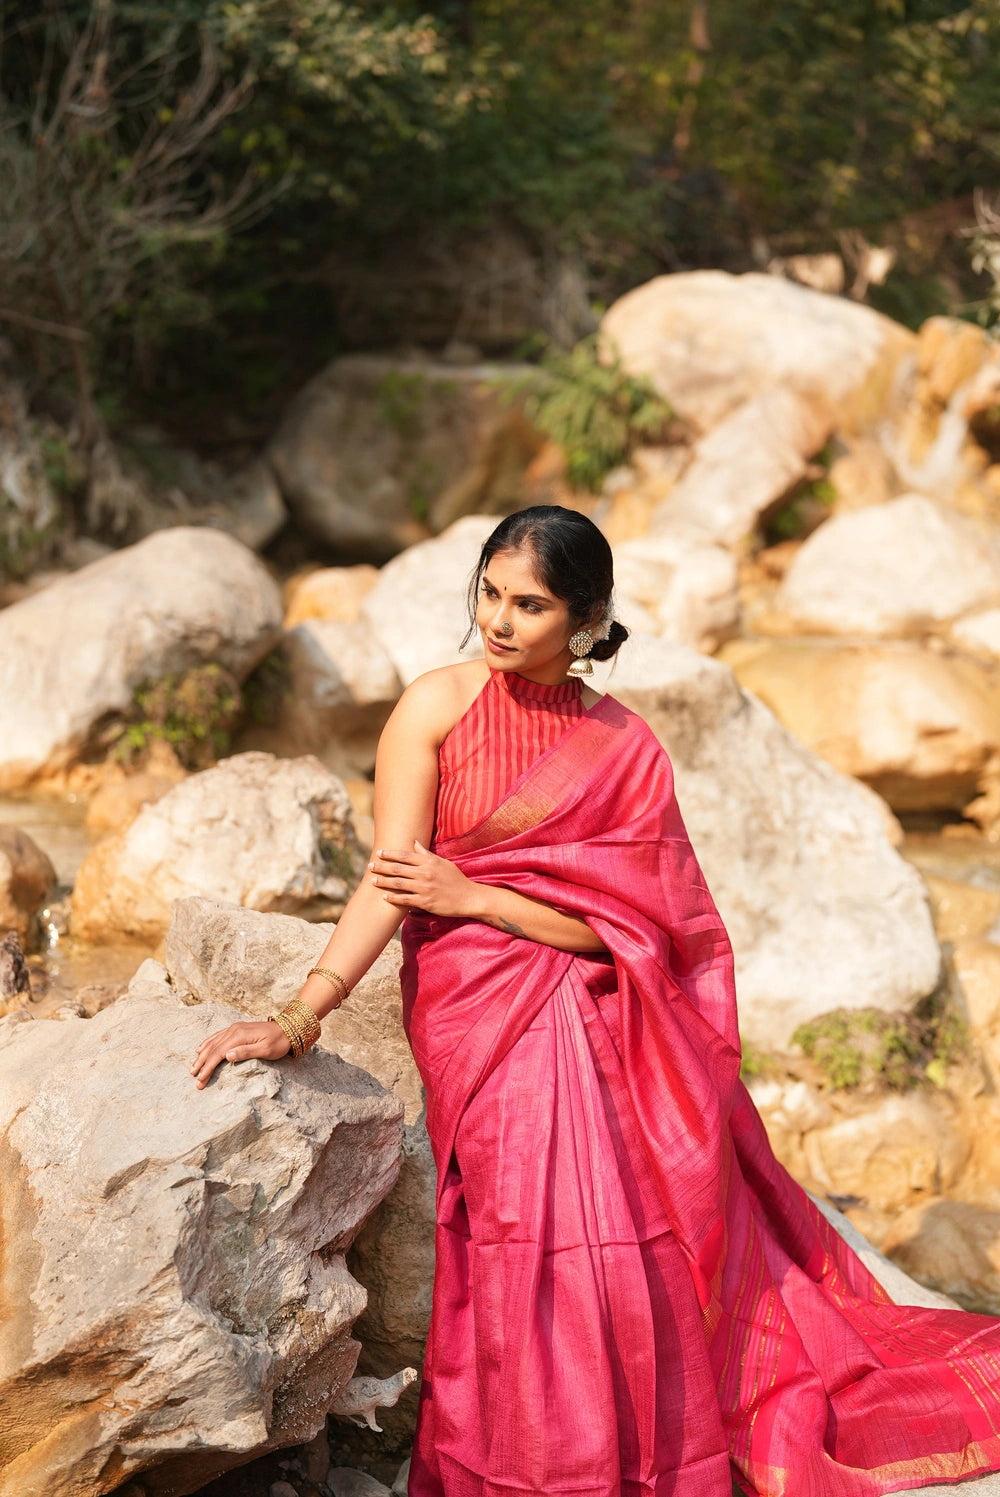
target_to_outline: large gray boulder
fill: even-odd
[[[926,891],[919,874],[897,854],[890,839],[891,816],[874,792],[836,772],[795,739],[753,695],[741,689],[729,667],[680,646],[636,634],[621,648],[613,673],[601,672],[607,689],[648,722],[673,759],[680,809],[735,948],[741,1029],[747,1039],[765,1049],[785,1048],[797,1024],[837,1007],[911,1008],[936,985],[941,960]]]
[[[242,680],[270,648],[280,633],[282,618],[280,591],[261,562],[243,544],[215,530],[181,527],[155,533],[138,544],[100,559],[0,612],[0,791],[22,786],[75,761],[111,716],[127,711],[138,686],[207,662],[218,662]]]
[[[342,783],[311,756],[285,760],[263,752],[249,752],[228,757],[215,766],[180,782],[154,803],[145,806],[123,830],[101,841],[81,864],[72,896],[73,933],[89,941],[156,940],[166,931],[173,900],[194,894],[222,897],[254,909],[299,912],[318,919],[339,913],[362,875],[365,859],[354,831],[349,797]]]
[[[522,473],[542,442],[516,407],[501,399],[495,384],[505,371],[490,365],[459,366],[357,354],[336,359],[297,395],[270,444],[269,457],[285,499],[300,525],[348,558],[380,562],[464,515],[479,511],[504,512],[518,503]]]
[[[402,1026],[398,971],[402,953],[394,939],[337,1012],[325,1018],[320,1046],[373,1074],[404,1106],[403,1152],[399,1176],[390,1194],[362,1229],[351,1250],[351,1268],[368,1292],[368,1304],[356,1328],[363,1346],[358,1370],[383,1378],[405,1366],[421,1367],[430,1314],[434,1261],[436,1171],[424,1122],[422,1086]],[[177,901],[166,939],[166,966],[178,991],[204,1002],[228,1002],[251,1017],[264,1017],[298,993],[308,969],[319,960],[333,927],[312,924],[291,916],[253,912],[218,900],[188,898]],[[396,1406],[379,1412],[379,1421],[389,1434],[405,1434],[412,1428],[419,1389],[408,1388]]]
[[[188,1069],[200,1039],[239,1016],[229,1006],[184,1004],[157,963],[146,962],[133,981],[129,996],[91,1019],[29,1020],[18,1014],[0,1022],[0,1153],[5,1251],[0,1274],[7,1321],[0,1347],[0,1424],[5,1432],[1,1497],[101,1497],[135,1474],[149,1497],[177,1497],[267,1450],[307,1440],[322,1426],[330,1404],[352,1376],[359,1348],[350,1330],[366,1299],[342,1256],[363,1221],[390,1189],[398,1171],[402,1107],[371,1077],[322,1050],[299,1060],[223,1066],[205,1091],[196,1091]]]

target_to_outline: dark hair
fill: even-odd
[[[598,617],[611,598],[613,587],[613,556],[606,537],[590,519],[576,511],[559,506],[536,506],[523,509],[504,518],[485,541],[469,584],[468,599],[470,626],[462,642],[463,649],[476,629],[476,612],[482,577],[491,559],[499,553],[527,549],[533,554],[538,579],[556,597],[566,602],[572,621],[580,627]],[[628,630],[615,619],[606,640],[595,641],[588,658],[600,661],[611,659],[628,636]]]

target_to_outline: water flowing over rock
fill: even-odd
[[[868,307],[763,274],[732,275],[715,269],[660,276],[623,295],[606,313],[600,329],[605,346],[616,348],[628,373],[647,375],[682,417],[701,431],[708,431],[746,402],[778,386],[818,400],[830,408],[840,429],[862,428],[880,414],[886,391],[904,362],[912,358],[916,343],[914,334]]]
[[[776,598],[777,604],[802,630],[880,636],[905,635],[1000,602],[1000,530],[981,525],[921,495],[909,494],[870,508],[832,518],[807,539],[793,561]]]
[[[343,784],[311,756],[284,761],[262,752],[232,755],[213,768],[186,778],[154,804],[146,806],[124,830],[100,842],[82,863],[72,897],[73,933],[89,941],[156,940],[167,928],[172,900],[196,893],[229,899],[255,909],[303,912],[318,918],[338,913],[361,877],[365,860],[352,826],[349,798]]]
[[[55,868],[49,858],[26,832],[14,826],[0,824],[0,933],[8,929],[15,931],[21,942],[27,944],[34,933],[34,922],[38,911],[55,888],[57,877]]]
[[[280,594],[263,564],[243,545],[222,533],[202,528],[180,527],[156,533],[138,544],[105,557],[0,612],[0,698],[6,705],[0,731],[0,790],[21,786],[75,761],[110,717],[129,708],[137,686],[208,661],[217,661],[242,680],[278,638],[282,618]]]
[[[3,1297],[10,1317],[0,1353],[1,1497],[101,1497],[134,1474],[151,1497],[178,1497],[268,1449],[307,1440],[322,1426],[330,1403],[353,1374],[358,1350],[350,1330],[366,1299],[342,1258],[359,1224],[390,1189],[398,1168],[401,1107],[371,1077],[319,1050],[300,1060],[225,1066],[204,1092],[195,1091],[188,1069],[199,1040],[238,1017],[230,1007],[183,1004],[157,963],[146,962],[132,984],[129,997],[94,1017],[52,1023],[13,1016],[0,1023],[0,1165],[4,1239]]]
[[[403,1155],[396,1185],[356,1238],[349,1257],[352,1271],[368,1290],[368,1304],[355,1330],[364,1345],[358,1369],[382,1378],[394,1375],[404,1365],[421,1366],[430,1313],[433,1275],[436,1173],[424,1122],[422,1085],[403,1029],[398,972],[402,952],[393,940],[339,1010],[325,1018],[320,1046],[369,1072],[404,1105]],[[333,928],[278,914],[262,914],[216,900],[189,898],[176,902],[166,940],[166,965],[177,990],[207,1002],[229,1002],[251,1017],[264,1017],[296,995],[309,968],[318,961]],[[414,1422],[417,1387],[407,1390],[396,1407],[383,1411],[379,1420],[390,1434],[405,1434]]]
[[[735,670],[742,684],[757,695],[799,739],[841,771],[864,780],[896,810],[964,810],[993,822],[992,799],[979,807],[974,798],[986,795],[996,781],[1000,757],[1000,687],[989,667],[967,656],[930,651],[911,641],[840,643],[806,640],[738,640],[724,646],[720,657]]]
[[[300,524],[319,539],[356,559],[380,562],[466,514],[484,511],[501,514],[518,503],[521,475],[543,442],[516,408],[502,402],[492,382],[511,371],[492,366],[460,367],[366,355],[351,355],[335,360],[299,393],[270,444],[269,454],[286,501]]]
[[[891,845],[885,805],[867,789],[838,774],[789,734],[756,698],[742,690],[728,667],[676,645],[635,635],[622,650],[606,688],[645,718],[673,758],[680,806],[707,879],[734,943],[742,1033],[757,1046],[783,1049],[797,1024],[836,1007],[910,1008],[935,987],[941,962],[926,894],[919,874],[902,860]]]

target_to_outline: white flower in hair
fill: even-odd
[[[590,632],[594,641],[603,641],[609,637],[611,624],[614,618],[612,601],[609,599],[601,618],[597,624],[591,628]]]

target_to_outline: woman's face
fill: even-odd
[[[513,671],[541,683],[554,684],[565,678],[567,668],[572,658],[567,642],[576,629],[565,601],[554,596],[535,576],[533,552],[521,549],[496,553],[488,564],[480,584],[476,621],[482,637],[486,659],[492,668]]]

